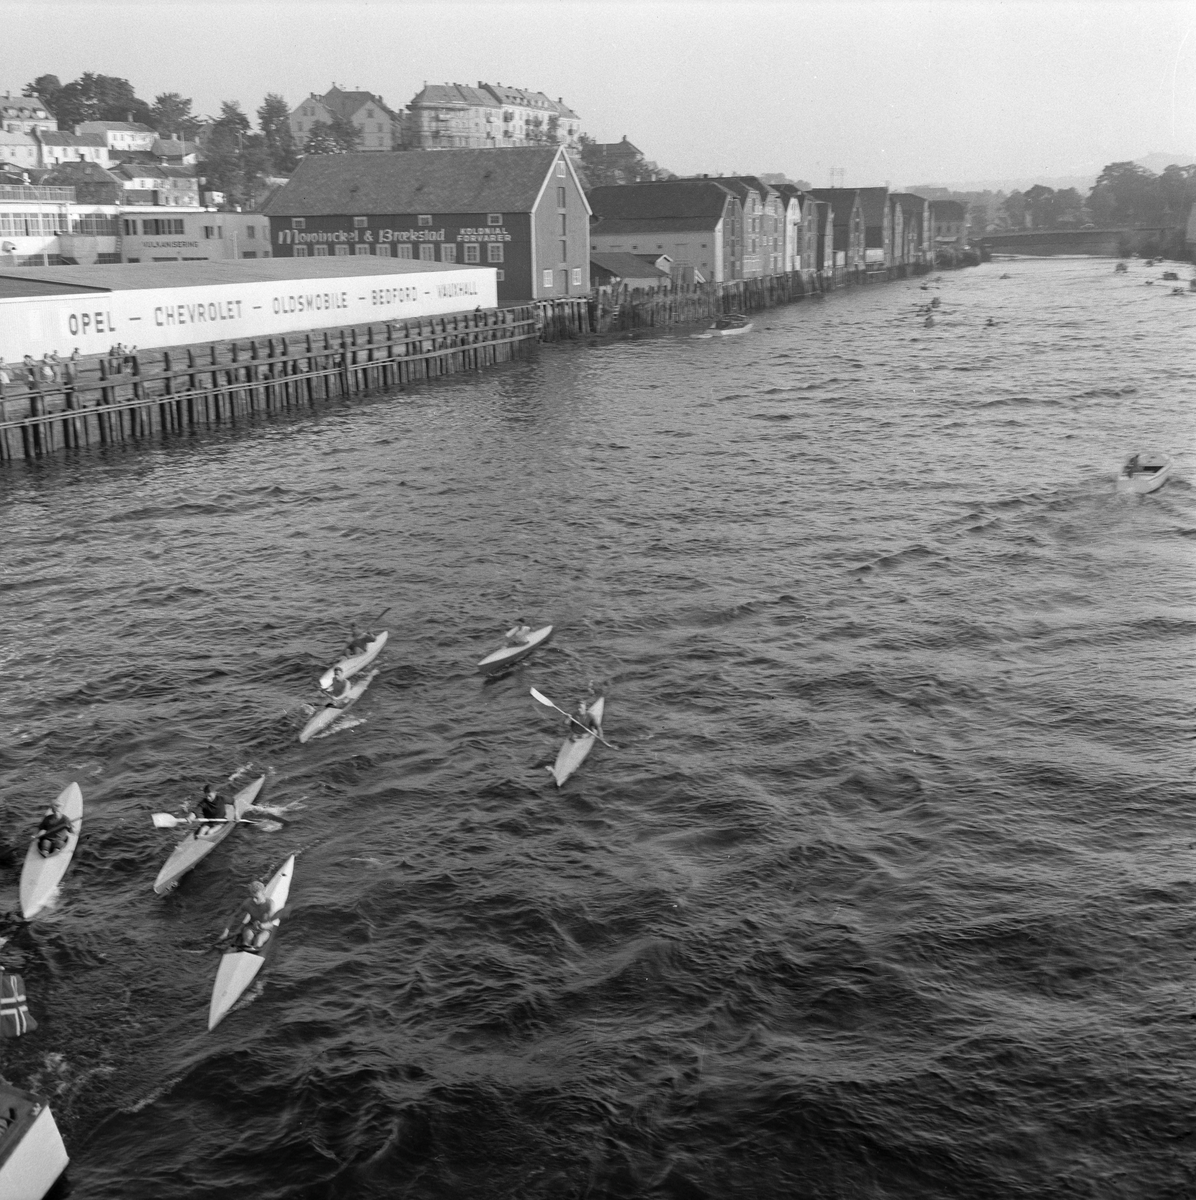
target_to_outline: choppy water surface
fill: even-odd
[[[831,296],[762,315],[752,335],[713,343],[675,334],[613,345],[546,347],[533,362],[293,419],[4,472],[3,687],[0,907],[15,908],[18,862],[41,803],[74,778],[86,794],[84,838],[57,906],[0,952],[22,965],[41,1030],[2,1049],[8,1076],[49,1093],[71,1150],[74,1197],[876,1197],[1185,1197],[1196,1187],[1193,785],[1194,298],[1178,298],[1103,259],[1009,263]],[[299,851],[290,910],[258,988],[213,1034],[205,1031],[216,935],[250,879],[268,872]],[[275,825],[241,827],[167,899],[150,890],[175,835],[154,831],[148,816],[233,775],[264,774]],[[296,740],[317,673],[334,657],[349,620],[390,607],[382,673],[339,731],[301,747]],[[563,733],[528,697],[533,685],[563,704],[605,693],[609,741],[560,792],[545,773]],[[553,644],[506,678],[486,684],[472,669],[518,615],[558,625]],[[1114,495],[1116,466],[1134,448],[1175,453],[1178,478],[1147,499]],[[933,295],[943,302],[933,330],[915,312]]]

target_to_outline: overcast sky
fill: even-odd
[[[66,82],[87,70],[126,77],[147,101],[167,90],[192,98],[196,112],[215,113],[223,99],[238,99],[251,114],[270,90],[292,103],[336,84],[375,92],[399,109],[427,82],[500,82],[563,97],[598,141],[615,141],[625,134],[652,160],[678,173],[781,172],[825,186],[832,166],[844,168],[847,185],[930,183],[1093,174],[1105,163],[1160,151],[1196,157],[1196,0],[1162,0],[1002,3],[995,0],[870,0],[824,3],[735,0],[618,2],[337,0],[318,2],[91,1],[0,4],[0,89],[15,92],[40,73],[54,73]]]

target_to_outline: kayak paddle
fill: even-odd
[[[548,698],[533,687],[529,690],[534,700],[538,703],[552,709],[566,716],[569,721],[585,731],[587,735],[593,736],[609,748],[613,750],[618,750],[602,737],[600,733],[585,725],[563,709],[556,705]]]
[[[257,824],[257,822],[247,821],[241,818],[217,818],[177,817],[167,813],[153,813],[152,818],[153,823],[156,828],[165,829],[174,828],[180,825],[226,823],[240,823]]]

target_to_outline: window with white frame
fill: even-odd
[[[313,256],[328,256],[328,245],[317,245],[312,248]]]
[[[544,289],[549,290],[553,287],[553,269],[544,269],[542,273],[542,285]]]
[[[305,229],[305,218],[292,218],[292,228],[296,230],[301,230]]]
[[[582,282],[582,268],[572,268],[572,284],[575,286],[580,286]]]
[[[432,224],[432,216],[429,214],[421,214],[417,216],[417,225],[421,227],[430,227]]]
[[[497,282],[501,282],[505,281],[505,270],[501,269],[497,269],[495,273]]]
[[[363,229],[367,228],[368,222],[368,218],[364,216],[355,216],[353,219],[354,229]]]
[[[500,243],[487,243],[487,262],[492,263],[500,263],[504,261],[504,246]]]
[[[413,258],[413,247],[409,244],[396,244],[394,248],[396,258],[409,260]]]
[[[464,243],[464,256],[463,261],[466,263],[480,263],[480,245],[477,243]]]
[[[364,255],[368,256],[371,252],[371,247],[368,245],[356,245],[354,248],[355,255],[360,256]]]
[[[293,257],[308,257],[308,247],[304,246],[296,246],[293,251]]]
[[[487,223],[491,226],[501,226],[503,223],[503,213],[489,213],[487,216]]]
[[[442,244],[441,247],[441,262],[454,263],[457,261],[457,245]]]
[[[420,252],[419,257],[421,261],[435,261],[435,252],[436,248],[434,244],[428,243],[419,245]]]

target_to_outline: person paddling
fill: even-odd
[[[525,617],[519,617],[517,622],[504,636],[509,645],[525,645],[531,632],[531,628],[526,622]]]
[[[50,857],[65,847],[73,830],[73,822],[61,810],[55,801],[47,811],[38,828],[37,834],[39,854],[43,857]]]
[[[590,711],[586,702],[582,699],[578,705],[576,713],[569,718],[570,724],[570,736],[577,741],[587,736],[601,736],[601,726]]]
[[[249,886],[250,897],[222,933],[221,940],[227,940],[232,936],[238,950],[249,951],[260,950],[270,936],[270,931],[276,923],[272,918],[272,905],[266,893],[265,885],[256,879]]]
[[[352,622],[350,639],[347,644],[347,655],[353,657],[363,653],[374,639],[375,635],[370,631],[359,633],[356,624]]]
[[[329,685],[328,690],[332,698],[331,705],[335,707],[342,707],[347,700],[350,686],[340,667],[335,667],[333,673],[333,678]]]
[[[198,803],[196,815],[202,822],[218,821],[224,817],[224,801],[218,792],[214,790],[210,784],[205,784],[202,796]]]

